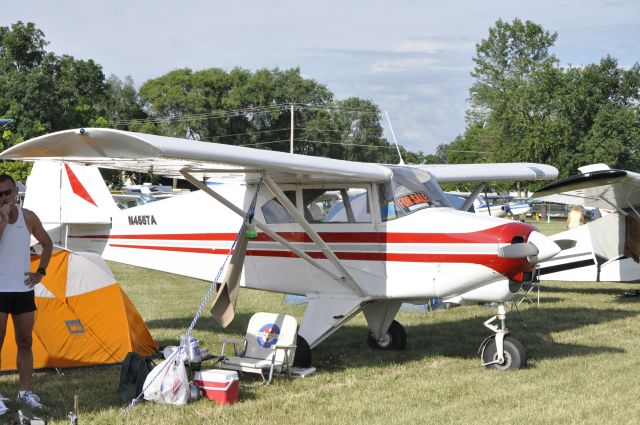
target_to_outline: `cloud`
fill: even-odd
[[[412,53],[435,54],[450,51],[463,51],[473,49],[473,43],[469,42],[469,41],[450,39],[419,38],[421,39],[408,39],[400,42],[393,48],[391,50],[402,53]]]

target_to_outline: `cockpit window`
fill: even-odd
[[[367,189],[361,188],[343,188],[329,189],[323,188],[321,189],[303,189],[303,202],[305,218],[311,223],[369,223],[372,221]]]
[[[381,185],[379,190],[381,207],[381,216],[383,221],[391,220],[408,215],[421,209],[435,207],[452,207],[445,194],[432,176],[427,172],[416,168],[396,167],[390,166],[394,174],[391,181]]]

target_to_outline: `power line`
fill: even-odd
[[[178,116],[152,117],[138,119],[124,120],[114,120],[109,123],[115,127],[125,126],[137,123],[152,123],[193,121],[211,119],[220,119],[249,114],[262,114],[280,111],[284,112],[292,105],[290,104],[276,104],[264,106],[249,107],[240,109],[193,114],[183,114]],[[335,105],[310,105],[294,103],[297,111],[310,110],[336,110],[339,112],[355,112],[361,114],[373,114],[377,115],[380,112],[367,108],[347,108]]]
[[[296,139],[296,142],[313,143],[324,144],[341,145],[347,147],[365,147],[376,148],[395,149],[395,146],[374,145],[360,144],[345,143],[335,142],[329,142],[309,140],[302,140]]]

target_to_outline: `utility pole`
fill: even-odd
[[[290,140],[290,153],[294,153],[294,107],[293,103],[291,103],[290,108],[290,113],[291,117],[290,122],[291,131]]]

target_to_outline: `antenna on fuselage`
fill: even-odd
[[[395,145],[399,156],[400,162],[399,160],[399,165],[405,165],[404,161],[401,154],[394,132],[389,116],[387,110],[384,110],[389,126]]]

